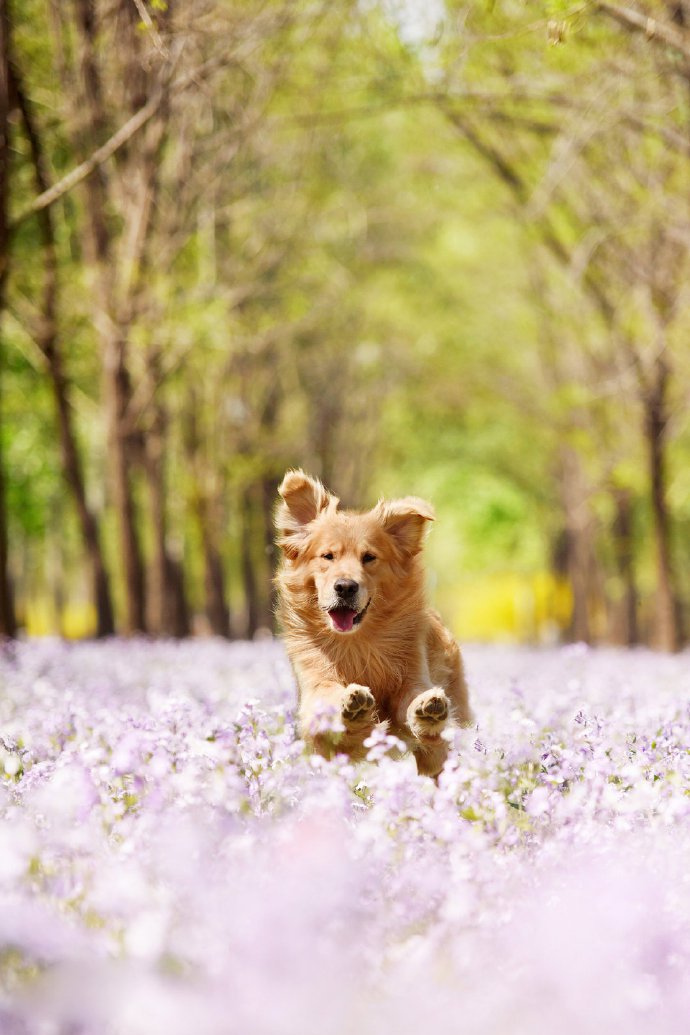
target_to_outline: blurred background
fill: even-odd
[[[414,493],[432,499],[439,517],[428,542],[431,596],[463,639],[548,643],[565,639],[678,649],[690,635],[690,278],[690,2],[577,3],[515,0],[18,0],[2,6],[0,64],[0,309],[0,633],[258,636],[272,629],[273,505],[285,467],[303,466],[354,506],[372,505],[379,496]]]

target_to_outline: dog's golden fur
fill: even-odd
[[[446,756],[446,742],[440,735],[448,720],[464,725],[472,721],[459,647],[438,616],[426,606],[421,552],[426,524],[435,518],[430,504],[415,497],[380,502],[371,511],[362,513],[340,510],[338,501],[320,482],[301,471],[287,471],[279,490],[281,499],[275,515],[283,561],[276,577],[285,642],[299,685],[299,720],[302,736],[324,755],[340,750],[360,759],[367,752],[362,744],[378,724],[405,741],[416,757],[419,771],[433,776],[440,771]],[[339,711],[345,730],[336,741],[315,729],[320,711],[329,705]]]

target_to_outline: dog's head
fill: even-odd
[[[405,578],[415,569],[413,560],[421,551],[426,523],[434,519],[433,508],[423,500],[411,497],[390,501],[381,500],[371,511],[360,513],[340,510],[338,499],[324,488],[320,482],[301,471],[288,471],[279,489],[281,499],[276,512],[278,542],[294,577],[291,581],[305,591],[327,629],[340,635],[356,633],[366,620],[369,611],[383,608],[388,601],[405,591]]]

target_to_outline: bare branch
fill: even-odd
[[[156,48],[160,54],[166,58],[170,57],[168,51],[143,1],[144,0],[133,0],[138,13],[147,29],[150,34]]]
[[[37,196],[13,221],[10,226],[11,231],[15,231],[27,219],[53,204],[84,180],[118,151],[126,143],[154,116],[161,104],[164,92],[157,90],[143,107],[137,112],[103,145],[95,151],[92,155],[55,184]]]
[[[643,33],[651,40],[660,42],[672,48],[690,60],[690,44],[683,33],[666,23],[646,15],[632,8],[626,7],[603,0],[594,0],[594,6],[610,16],[620,24],[627,28]]]
[[[152,94],[147,103],[132,116],[100,147],[88,158],[55,184],[36,197],[10,224],[10,229],[13,233],[25,221],[57,201],[90,176],[93,172],[107,161],[124,145],[144,127],[158,111],[166,95],[165,84],[161,84]],[[200,68],[194,70],[173,83],[173,89],[179,93],[193,85],[198,86],[203,76],[219,62],[209,61]]]

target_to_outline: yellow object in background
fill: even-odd
[[[568,583],[547,572],[528,573],[500,572],[462,580],[454,586],[438,585],[433,594],[434,602],[456,636],[462,641],[551,644],[560,640],[571,618],[572,596]],[[86,602],[67,602],[59,612],[49,599],[27,601],[21,616],[27,636],[61,635],[69,639],[80,639],[94,635],[97,621],[93,607]]]
[[[28,601],[24,607],[23,624],[27,636],[44,636],[59,635],[69,639],[83,639],[94,635],[96,627],[96,616],[93,606],[84,602],[67,602],[58,614],[54,604],[48,600],[39,600]]]
[[[453,589],[439,587],[436,595],[439,608],[459,640],[516,643],[553,643],[558,641],[569,623],[572,605],[572,595],[568,583],[547,572],[539,572],[531,575],[513,572],[501,572],[460,581]]]

